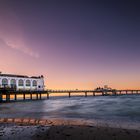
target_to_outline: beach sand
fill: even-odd
[[[25,119],[21,121],[19,120],[21,119],[15,119],[14,121],[11,119],[2,120],[4,121],[0,123],[0,140],[140,140],[140,130],[119,128],[114,128],[107,126],[102,126],[91,124],[93,125],[88,124],[91,122],[86,122],[74,120],[75,121],[69,120],[43,120]]]

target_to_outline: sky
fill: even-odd
[[[0,0],[0,70],[4,73],[20,74],[32,76],[44,75],[46,88],[51,89],[93,89],[99,86],[107,85],[113,88],[120,89],[140,89],[140,7],[139,9],[140,3],[135,0],[60,0]]]

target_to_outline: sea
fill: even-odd
[[[96,96],[80,97],[82,96],[75,97],[71,97],[69,98],[65,96],[63,97],[50,97],[50,99],[46,100],[23,101],[7,103],[1,103],[0,106],[0,118],[26,118],[57,119],[75,120],[88,121],[96,124],[97,125],[101,125],[117,127],[121,127],[133,129],[139,129],[140,131],[140,95],[123,95],[119,96]]]

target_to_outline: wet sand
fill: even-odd
[[[1,119],[0,128],[0,140],[26,140],[75,140],[139,140],[140,138],[140,130],[130,129],[118,128],[114,128],[107,126],[102,126],[91,124],[93,125],[88,124],[91,122],[86,122],[67,120],[43,120],[25,119],[21,121],[20,119],[15,119],[14,121],[11,119],[3,119],[3,123]]]
[[[121,129],[115,128],[100,127],[88,126],[52,126],[51,128],[44,132],[38,133],[36,133],[33,137],[33,139],[38,140],[36,139],[40,138],[40,140],[46,140],[44,139],[53,140],[139,140],[140,138],[140,131],[134,130]]]

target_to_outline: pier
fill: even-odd
[[[23,97],[22,100],[27,100],[26,96],[28,95],[28,100],[41,100],[43,95],[43,97],[46,97],[46,99],[49,99],[50,95],[56,94],[54,95],[60,94],[58,95],[62,94],[62,95],[64,94],[68,96],[69,98],[73,95],[77,93],[79,93],[83,95],[84,97],[88,97],[88,95],[96,96],[98,95],[105,96],[120,95],[135,94],[139,94],[140,96],[140,90],[113,90],[115,89],[111,90],[103,90],[105,89],[101,90],[52,90],[36,91],[28,91],[30,90],[23,91],[25,90],[21,91],[15,91],[3,89],[0,89],[0,102],[4,102],[17,101],[19,100],[17,96]],[[13,96],[12,101],[10,97],[10,96]],[[21,98],[20,99],[21,101]]]

